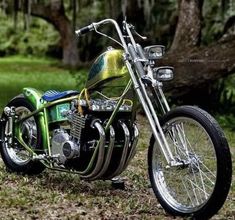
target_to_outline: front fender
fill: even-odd
[[[40,133],[42,137],[42,141],[43,149],[48,149],[48,142],[49,138],[48,131],[48,124],[47,113],[47,109],[45,109],[38,113],[36,119],[38,123],[38,126],[40,130]],[[24,88],[23,90],[23,94],[26,99],[32,104],[36,111],[37,110],[43,107],[45,103],[42,101],[41,96],[42,98],[42,92],[33,88]]]

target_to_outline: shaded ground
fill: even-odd
[[[140,129],[142,132],[139,144],[139,151],[127,170],[123,175],[126,181],[126,190],[115,190],[111,188],[109,180],[105,182],[101,181],[90,182],[80,181],[78,176],[50,171],[46,171],[37,177],[19,176],[14,174],[10,174],[6,172],[2,162],[0,164],[0,198],[1,204],[0,215],[0,219],[160,219],[172,219],[172,217],[166,214],[155,198],[151,190],[147,174],[146,161],[147,145],[149,138],[150,130],[145,124],[146,121],[140,115]],[[214,216],[213,219],[234,219],[235,211],[235,191],[233,186],[229,196],[224,206],[220,211],[218,215]],[[231,133],[228,133],[230,141],[234,141],[230,137]]]

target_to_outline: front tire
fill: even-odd
[[[8,142],[8,138],[5,133],[8,125],[7,117],[3,112],[2,116],[1,131],[0,130],[1,140],[1,145],[0,150],[2,158],[5,164],[8,171],[31,175],[40,173],[46,168],[41,162],[37,161],[33,161],[30,154],[18,143],[13,139],[14,144],[10,146]],[[41,145],[41,135],[36,116],[33,116],[23,122],[20,127],[22,135],[24,142],[38,152],[42,152]],[[35,109],[28,100],[25,99],[23,95],[19,95],[11,100],[7,106],[10,107],[14,106],[15,108],[16,115],[20,118],[29,113],[35,110]]]
[[[177,216],[190,216],[196,219],[207,219],[217,213],[224,203],[228,194],[231,182],[232,170],[231,157],[227,141],[221,129],[213,117],[204,111],[198,108],[190,106],[183,106],[175,109],[166,114],[160,122],[168,143],[175,159],[184,163],[184,166],[176,167],[169,167],[159,149],[153,137],[151,139],[148,154],[148,166],[150,179],[153,190],[159,202],[166,211],[172,215]]]

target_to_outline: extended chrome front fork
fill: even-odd
[[[162,153],[164,156],[167,162],[170,166],[174,166],[178,165],[178,163],[174,158],[171,150],[168,144],[165,136],[159,121],[152,103],[147,93],[145,86],[141,80],[141,79],[137,81],[136,77],[128,60],[125,60],[126,64],[127,67],[131,77],[134,87],[135,90],[138,96],[140,103],[141,103],[149,122],[153,133],[154,137],[158,144]],[[169,106],[167,106],[168,111],[169,110]]]

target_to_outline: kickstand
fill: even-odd
[[[124,179],[119,176],[112,178],[111,181],[111,186],[115,189],[125,190],[125,184]]]

